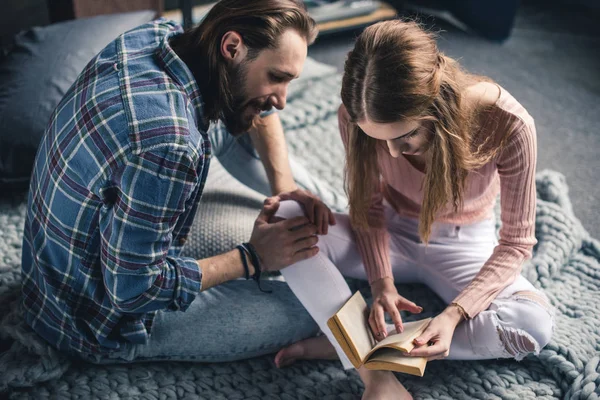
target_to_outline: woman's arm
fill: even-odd
[[[413,313],[420,313],[423,309],[409,300],[399,295],[394,284],[390,260],[389,235],[385,221],[383,198],[380,185],[375,185],[368,213],[368,222],[369,228],[365,230],[354,230],[359,252],[361,256],[371,288],[373,300],[369,318],[369,324],[374,335],[377,340],[382,340],[388,335],[384,315],[387,311],[393,321],[397,332],[402,332],[403,328],[400,310],[407,310]],[[340,132],[346,151],[348,147],[349,135],[347,128],[349,116],[343,105],[338,110],[338,119]]]
[[[537,243],[535,237],[535,221],[536,199],[535,174],[537,155],[536,130],[532,120],[528,123],[519,119],[514,123],[516,127],[505,148],[499,156],[497,163],[501,186],[501,216],[502,226],[498,245],[491,256],[468,286],[453,300],[462,307],[470,319],[481,311],[487,309],[498,293],[513,282],[520,274],[523,262],[531,256],[533,246]]]
[[[376,281],[386,278],[392,278],[389,250],[389,234],[385,222],[383,203],[383,195],[378,184],[372,194],[368,218],[369,230],[355,230],[356,241],[364,264],[369,282],[371,284]],[[347,154],[349,135],[347,127],[350,118],[344,106],[341,105],[338,111],[338,119],[340,134]]]
[[[536,242],[535,235],[535,212],[536,194],[535,190],[536,142],[535,128],[533,122],[526,124],[520,120],[516,120],[517,130],[512,134],[506,147],[499,156],[497,164],[501,183],[501,214],[502,226],[499,243],[492,255],[472,281],[441,314],[435,317],[424,332],[414,341],[416,348],[409,354],[418,357],[426,357],[430,360],[448,357],[451,342],[455,328],[464,318],[473,318],[480,312],[487,309],[498,293],[513,282],[521,271],[523,261],[531,256],[531,251]]]

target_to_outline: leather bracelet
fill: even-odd
[[[255,269],[255,274],[251,277],[256,281],[261,292],[268,293],[272,293],[272,290],[266,290],[261,287],[261,274],[262,270],[261,269],[260,260],[257,252],[254,246],[251,243],[247,242],[241,245],[247,250],[253,265]]]
[[[239,250],[241,258],[245,273],[245,279],[248,280],[251,278],[249,272],[249,268],[246,255],[246,251],[242,245],[239,245],[235,247]]]

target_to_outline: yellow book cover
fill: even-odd
[[[414,347],[413,340],[421,334],[430,322],[430,318],[417,321],[403,323],[404,330],[401,334],[393,331],[383,340],[377,344],[372,334],[368,323],[369,309],[360,292],[356,292],[335,315],[330,318],[327,323],[338,343],[352,363],[356,369],[364,365],[367,369],[378,370],[390,370],[419,376],[423,376],[427,360],[423,357],[411,357],[403,354],[411,351]]]

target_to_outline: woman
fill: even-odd
[[[398,293],[394,283],[418,282],[426,284],[448,304],[416,341],[411,356],[472,360],[495,358],[514,358],[518,360],[531,353],[537,354],[550,340],[553,328],[552,311],[545,295],[519,274],[523,261],[530,257],[534,244],[536,137],[533,119],[512,96],[489,79],[469,74],[461,69],[457,62],[439,52],[433,37],[414,23],[395,20],[379,23],[368,28],[361,34],[346,61],[341,93],[343,105],[339,108],[339,126],[346,152],[346,189],[349,197],[350,215],[336,215],[337,225],[329,227],[329,234],[319,237],[317,256],[290,266],[282,271],[291,288],[326,335],[299,342],[279,352],[275,359],[278,366],[288,365],[299,358],[340,358],[345,368],[352,367],[325,324],[352,294],[342,276],[368,279],[374,297],[369,322],[376,339],[383,340],[389,333],[383,317],[389,314],[397,331],[402,331],[401,309],[417,314],[423,309]],[[364,398],[412,398],[390,371],[367,371],[362,368],[358,371],[365,384]],[[281,203],[277,218],[291,218],[304,213],[299,204],[290,201]],[[498,192],[501,196],[501,221],[500,241],[496,241],[493,208]]]

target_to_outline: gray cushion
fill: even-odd
[[[52,112],[65,93],[88,62],[119,34],[153,19],[155,15],[154,11],[137,12],[102,16],[65,22],[42,27],[36,27],[18,34],[15,40],[15,45],[0,65],[0,191],[4,192],[8,189],[21,189],[27,187],[36,151]]]

